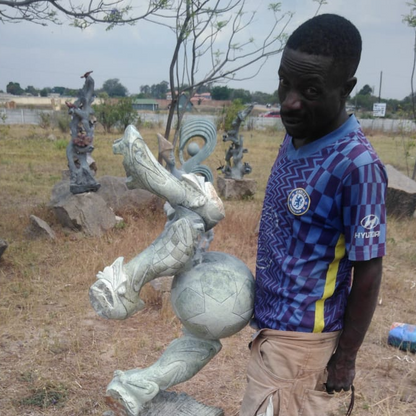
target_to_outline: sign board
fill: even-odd
[[[373,106],[373,116],[376,117],[385,117],[386,109],[386,103],[374,103]]]

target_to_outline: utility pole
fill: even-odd
[[[381,70],[380,75],[379,91],[378,103],[379,102],[380,104],[381,98],[381,94],[382,80],[382,76],[383,72]]]

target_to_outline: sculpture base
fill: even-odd
[[[222,198],[227,199],[243,199],[248,197],[252,197],[255,193],[257,189],[257,182],[253,179],[227,179],[219,176],[217,180],[217,184],[219,193]]]
[[[224,416],[224,413],[222,409],[205,405],[201,403],[184,393],[169,392],[165,391],[160,391],[152,400],[145,404],[143,408],[137,416],[181,416],[185,415],[212,416]],[[120,407],[119,404],[114,405],[111,397],[106,397],[106,401],[113,410],[105,412],[103,416],[130,416],[130,414]]]

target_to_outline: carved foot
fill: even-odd
[[[159,391],[159,387],[156,383],[149,381],[143,381],[138,385],[127,384],[123,382],[123,373],[120,371],[116,371],[115,376],[111,383],[108,385],[106,395],[106,402],[109,406],[116,414],[118,416],[137,416],[145,403],[146,403],[155,397]]]
[[[102,317],[108,319],[125,319],[140,310],[144,308],[144,302],[139,298],[139,294],[133,290],[131,278],[125,273],[123,266],[124,257],[118,257],[111,266],[105,267],[104,271],[97,274],[97,281],[91,287],[89,293],[90,301],[95,311]]]

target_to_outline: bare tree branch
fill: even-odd
[[[136,16],[131,15],[133,9],[127,1],[123,0],[106,1],[100,0],[90,0],[87,6],[80,2],[75,3],[71,0],[64,1],[54,0],[0,0],[0,22],[5,23],[17,23],[23,21],[27,21],[45,26],[49,23],[58,24],[62,24],[62,18],[70,19],[72,25],[83,29],[95,23],[103,23],[108,25],[108,29],[112,29],[115,25],[132,24],[140,20],[145,19],[162,9],[168,9],[169,3],[167,0],[151,0],[143,11]]]

